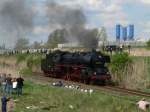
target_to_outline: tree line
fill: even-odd
[[[65,28],[63,29],[57,29],[50,33],[46,42],[45,43],[36,41],[31,44],[30,43],[29,39],[25,38],[19,38],[16,43],[14,48],[17,50],[19,50],[31,48],[37,49],[42,48],[57,48],[58,44],[70,43],[71,42],[68,38],[68,36],[70,36],[66,29]],[[96,29],[90,29],[83,32],[80,32],[80,34],[78,34],[76,38],[78,39],[79,44],[83,46],[84,47],[96,48],[98,45],[98,41],[102,41],[104,44],[107,40],[107,33],[105,28],[103,26],[100,32],[99,30],[95,28]],[[73,40],[72,42],[74,42]]]

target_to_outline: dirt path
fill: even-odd
[[[135,48],[131,49],[130,55],[133,56],[150,56],[150,50],[148,50],[144,48],[138,48],[134,49]]]

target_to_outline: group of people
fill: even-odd
[[[0,74],[0,86],[1,90],[0,88],[1,92],[2,93],[6,95],[10,95],[8,96],[12,95],[13,92],[17,93],[18,97],[20,95],[22,95],[23,82],[24,80],[21,76],[17,78],[12,78],[11,74],[5,75],[7,74]]]
[[[4,74],[0,74],[0,91],[2,94],[3,95],[1,99],[2,106],[1,110],[3,111],[1,112],[7,112],[7,103],[8,101],[10,105],[9,112],[13,112],[14,106],[13,100],[11,96],[13,92],[17,93],[18,96],[22,95],[23,82],[24,80],[21,76],[17,78],[12,78],[11,74],[5,75],[7,74],[2,73]],[[6,97],[9,96],[8,98]]]

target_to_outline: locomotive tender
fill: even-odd
[[[106,65],[106,63],[109,63],[110,61],[110,57],[102,54],[103,53],[99,52],[92,50],[94,51],[88,52],[73,52],[75,53],[60,51],[55,51],[48,54],[47,54],[45,59],[42,59],[41,65],[41,69],[44,73],[46,76],[56,78],[81,82],[88,84],[92,83],[93,84],[105,84],[105,82],[111,79],[111,74],[110,76],[109,71]]]

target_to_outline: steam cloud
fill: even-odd
[[[18,38],[23,38],[27,32],[32,30],[33,26],[33,17],[34,15],[32,9],[29,7],[27,7],[25,0],[1,0],[0,3],[0,32],[1,38],[3,35],[3,38],[0,39],[3,40],[3,43],[7,44],[12,47],[13,46],[14,46]]]
[[[98,39],[97,41],[95,33],[93,33],[93,30],[88,30],[85,28],[86,22],[86,18],[82,10],[83,9],[78,9],[72,8],[65,6],[63,6],[59,4],[52,2],[48,2],[47,7],[47,15],[49,19],[49,26],[55,28],[57,26],[59,28],[64,29],[65,27],[66,31],[67,29],[68,35],[66,38],[67,41],[70,42],[75,42],[81,44],[85,47],[90,47],[94,48],[98,46],[97,45]]]

